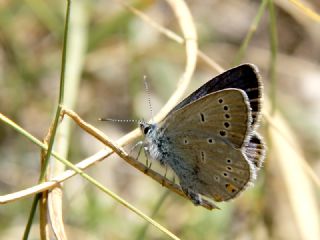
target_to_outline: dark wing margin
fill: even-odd
[[[250,137],[244,148],[244,152],[248,159],[250,161],[253,163],[257,171],[258,170],[261,168],[261,167],[265,158],[266,152],[266,147],[263,141],[261,136],[258,133],[254,132],[253,132]]]
[[[206,95],[211,93],[228,88],[235,88],[243,90],[248,95],[251,111],[252,117],[251,126],[253,127],[259,120],[260,115],[261,111],[261,103],[263,86],[258,70],[256,66],[252,64],[247,63],[238,66],[234,68],[230,69],[219,75],[210,80],[186,98],[175,107],[171,110],[169,114],[181,108],[189,103],[194,101]]]

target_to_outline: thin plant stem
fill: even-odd
[[[161,195],[161,196],[155,205],[155,206],[151,214],[151,218],[153,219],[157,214],[159,211],[165,200],[168,196],[170,192],[168,189]],[[137,235],[136,240],[145,239],[145,237],[147,230],[149,226],[149,223],[145,223],[140,230]]]
[[[243,41],[241,46],[238,52],[235,57],[232,65],[238,65],[241,61],[251,40],[253,36],[257,29],[258,24],[259,24],[262,17],[266,8],[267,4],[269,0],[262,0],[261,4],[256,15],[244,40]]]
[[[117,201],[118,202],[138,215],[153,225],[161,231],[169,236],[170,238],[175,239],[179,239],[178,237],[161,225],[152,219],[123,199],[118,196],[110,190],[105,187],[99,182],[87,174],[85,173],[79,168],[70,162],[68,160],[53,153],[55,156],[57,160],[64,164],[71,169],[76,172],[84,178],[94,185],[103,192],[107,194]],[[1,114],[0,115],[0,119],[3,120],[11,126],[20,133],[25,136],[34,143],[41,147],[42,149],[47,150],[47,145],[42,142],[26,131],[16,124],[5,117]],[[37,202],[41,197],[40,193],[35,196],[39,195]],[[33,215],[35,211],[33,211],[32,213]],[[28,235],[25,236],[28,237]]]
[[[63,103],[64,95],[64,84],[65,78],[66,60],[66,56],[68,36],[68,32],[70,19],[71,1],[67,0],[66,17],[64,33],[63,45],[62,56],[62,62],[60,78],[60,85],[58,103],[57,109],[55,115],[54,121],[52,127],[49,131],[50,137],[47,152],[44,159],[39,179],[39,182],[43,182],[45,179],[46,170],[47,168],[53,147],[57,129],[60,116],[61,112],[61,104]],[[31,227],[34,217],[37,206],[41,195],[39,192],[34,198],[31,209],[26,227],[24,232],[23,239],[26,240],[28,239]]]
[[[320,22],[320,15],[311,9],[306,6],[298,0],[288,0],[293,4],[301,11],[307,16],[313,20],[317,22]]]
[[[277,84],[276,79],[276,69],[277,51],[277,47],[278,45],[277,40],[277,36],[276,19],[274,5],[273,0],[269,0],[268,2],[269,16],[270,20],[269,27],[270,40],[271,54],[270,65],[269,70],[269,74],[271,82],[270,94],[271,106],[271,114],[275,113],[276,107],[277,98],[276,95],[276,88]]]
[[[122,159],[135,168],[153,179],[167,188],[183,197],[188,198],[183,192],[178,184],[165,178],[160,174],[154,171],[147,166],[128,155],[122,148],[127,142],[126,137],[121,138],[116,142],[114,142],[100,131],[91,125],[85,122],[74,112],[63,107],[63,113],[68,115],[70,117],[84,130],[111,149],[104,149],[88,159],[81,162],[76,165],[78,167],[82,170],[93,164],[93,163],[101,160],[109,156],[114,152]],[[37,192],[48,190],[54,188],[60,183],[75,175],[78,172],[65,171],[65,174],[59,175],[47,181],[48,184],[40,183],[26,190],[19,191],[15,193],[4,196],[0,196],[0,204],[10,202],[23,197],[26,197]],[[47,150],[47,145],[35,138],[15,123],[0,113],[0,119],[34,143],[40,146],[42,149]],[[207,208],[208,210],[219,209],[213,202],[203,199],[201,206]],[[53,150],[52,154],[57,160],[62,161],[62,157]]]

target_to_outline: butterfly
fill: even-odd
[[[153,160],[159,161],[161,165],[170,167],[178,177],[181,188],[188,198],[196,205],[200,205],[203,196],[218,202],[234,198],[255,180],[258,171],[263,164],[266,148],[261,137],[256,131],[260,121],[263,95],[263,87],[257,67],[252,64],[244,64],[228,70],[210,80],[174,107],[160,123],[149,123],[142,121],[139,124],[144,137],[143,145],[146,152]]]

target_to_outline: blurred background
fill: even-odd
[[[148,24],[114,1],[73,1],[72,12],[77,27],[71,33],[74,60],[78,60],[76,70],[70,70],[68,81],[80,80],[67,94],[75,94],[74,109],[82,118],[100,129],[110,137],[115,140],[134,129],[137,125],[99,122],[97,118],[104,117],[119,119],[150,119],[150,114],[142,76],[147,75],[153,109],[155,113],[161,108],[174,90],[185,66],[186,58],[184,47],[162,35]],[[266,129],[273,126],[263,119],[260,129],[268,145],[269,154],[255,184],[233,201],[219,204],[220,210],[209,211],[200,207],[194,207],[192,203],[167,190],[114,155],[92,167],[86,171],[107,187],[156,220],[182,239],[307,239],[301,232],[295,209],[290,203],[289,191],[278,163],[278,156],[273,152],[274,142],[268,135]],[[53,118],[58,99],[66,5],[65,1],[52,1],[34,0],[16,1],[0,0],[0,112],[10,118],[39,139],[45,136]],[[274,0],[276,19],[277,46],[275,66],[275,82],[271,81],[270,65],[272,54],[270,40],[270,21],[268,4],[240,62],[251,62],[259,67],[265,87],[265,97],[272,95],[275,106],[282,114],[296,136],[302,155],[319,179],[320,173],[320,23],[309,18],[289,0]],[[64,183],[63,209],[65,228],[70,239],[167,239],[166,235],[143,220],[77,175]],[[193,16],[197,30],[200,49],[225,69],[232,67],[236,62],[240,47],[263,1],[253,0],[187,0],[187,4]],[[38,182],[40,149],[1,121],[0,128],[0,196],[32,186]],[[30,197],[0,207],[0,239],[20,239],[26,224],[32,201]],[[163,26],[181,34],[177,19],[166,1],[137,0],[125,2],[142,11]],[[75,164],[105,147],[73,123],[67,158]],[[218,73],[200,59],[187,92],[190,93]],[[317,219],[319,212],[319,188],[305,173],[310,185],[316,207],[309,219]],[[320,2],[316,0],[301,1],[319,13]],[[39,239],[37,220],[35,220],[30,239]],[[305,193],[297,187],[298,197]],[[291,157],[286,164],[290,165]]]

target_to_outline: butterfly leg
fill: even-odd
[[[149,170],[150,168],[151,170],[152,162],[151,160],[149,165],[149,157],[148,159],[149,151],[148,149],[145,145],[144,149],[146,160],[146,164],[145,162],[146,168],[144,171],[145,175]]]
[[[166,164],[165,169],[165,173],[162,180],[162,186],[164,186],[164,182],[166,177],[168,168]]]
[[[149,166],[149,159],[147,155],[145,155],[146,161],[145,159],[145,164],[147,167],[147,169],[149,169],[151,166],[151,161],[150,163],[150,167]]]
[[[138,153],[137,158],[136,156],[135,160],[138,160],[140,155],[143,143],[144,142],[140,141],[136,143],[130,150],[128,154],[128,155],[132,155],[131,154],[135,148],[136,149],[138,147],[140,147]]]
[[[176,180],[176,176],[174,175],[173,175],[172,181],[174,184]]]
[[[151,170],[152,162],[151,160],[149,166],[147,164],[147,167],[145,171],[146,174],[149,170],[150,168]],[[146,157],[147,159],[148,159],[148,157]],[[147,160],[147,161],[148,161],[148,160]]]

